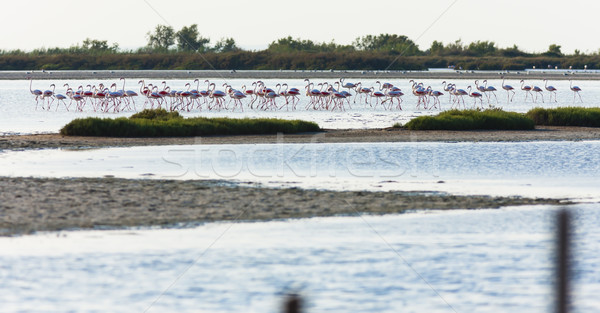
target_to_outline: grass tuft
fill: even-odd
[[[554,108],[550,109],[540,108],[535,108],[527,112],[525,115],[535,121],[536,125],[555,126],[569,126],[592,127],[600,127],[600,108],[567,107],[563,107],[559,108]]]
[[[288,120],[268,118],[253,119],[247,118],[240,119],[226,118],[207,118],[203,117],[191,118],[183,118],[177,113],[164,110],[145,110],[128,118],[89,118],[75,119],[63,127],[60,131],[61,135],[70,136],[93,136],[116,137],[181,137],[223,135],[238,135],[313,132],[320,131],[319,127],[316,123],[299,120]]]
[[[519,113],[512,112],[508,112],[498,109],[490,109],[486,110],[452,110],[443,112],[435,116],[423,116],[413,119],[403,126],[410,130],[531,130],[535,128],[533,120]]]

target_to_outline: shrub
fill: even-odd
[[[507,112],[497,109],[489,109],[484,111],[476,110],[452,110],[441,113],[435,116],[424,116],[418,117],[406,123],[404,127],[411,130],[530,130],[535,128],[534,121],[522,114],[511,112]]]
[[[167,120],[177,118],[181,118],[180,114],[177,112],[169,112],[164,109],[146,109],[144,110],[134,114],[129,118],[134,119],[140,119],[161,120]]]
[[[298,120],[289,120],[262,118],[258,119],[207,118],[203,117],[183,119],[177,112],[167,112],[163,110],[146,110],[127,118],[91,118],[75,119],[63,127],[59,132],[64,136],[95,136],[118,137],[175,137],[221,135],[239,135],[287,133],[312,132],[321,131],[317,123]]]
[[[600,108],[565,107],[560,108],[547,109],[541,108],[535,108],[527,112],[526,115],[533,120],[534,120],[537,125],[556,126],[571,126],[594,127],[600,127]]]

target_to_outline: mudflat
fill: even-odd
[[[16,178],[0,177],[0,236],[27,234],[40,231],[54,231],[80,229],[111,229],[129,227],[186,227],[214,221],[234,221],[265,220],[327,216],[400,213],[412,210],[433,210],[495,208],[506,206],[567,203],[559,199],[534,199],[515,197],[461,196],[428,192],[405,192],[401,191],[381,192],[314,190],[292,188],[263,188],[259,185],[249,184],[233,184],[225,181],[130,179],[106,178]]]

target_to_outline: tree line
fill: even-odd
[[[406,36],[393,34],[368,35],[356,38],[350,45],[341,45],[332,41],[320,43],[305,39],[286,37],[271,42],[265,50],[250,51],[240,48],[233,38],[222,38],[211,45],[211,40],[199,34],[197,23],[175,31],[171,26],[159,25],[146,34],[147,45],[135,50],[122,50],[116,42],[110,45],[107,41],[87,38],[82,43],[66,48],[42,48],[27,52],[20,50],[0,50],[0,70],[16,70],[45,69],[49,70],[156,69],[229,69],[258,70],[262,69],[311,70],[335,69],[340,70],[417,70],[452,66],[469,70],[520,70],[530,67],[543,68],[547,67],[600,68],[599,53],[584,54],[577,50],[571,55],[562,54],[561,45],[551,44],[544,53],[530,53],[523,51],[516,46],[501,49],[492,41],[478,41],[464,44],[460,39],[447,44],[435,40],[428,49],[423,50]]]

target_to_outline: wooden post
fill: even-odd
[[[286,298],[286,299],[284,303],[284,313],[301,313],[302,311],[302,300],[300,296],[296,294],[289,294]]]
[[[557,243],[556,266],[556,280],[555,284],[556,300],[556,313],[569,313],[570,297],[570,267],[571,263],[570,248],[571,227],[570,223],[570,213],[568,210],[564,209],[557,214]]]

